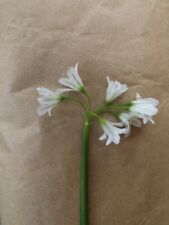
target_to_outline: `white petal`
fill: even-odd
[[[74,68],[76,71],[77,73],[78,71],[78,64],[77,62]]]
[[[137,93],[136,96],[136,100],[132,101],[134,103],[149,103],[154,105],[155,106],[159,105],[159,101],[157,99],[153,98],[141,98],[140,94]]]
[[[109,102],[114,100],[124,93],[128,88],[126,84],[121,84],[120,82],[116,81],[110,81],[109,77],[106,77],[108,82],[108,85],[106,95],[106,101],[108,101]]]
[[[44,107],[40,105],[37,110],[37,112],[38,116],[42,116],[48,112],[49,111],[49,107]]]
[[[130,118],[129,113],[121,113],[119,117],[122,122],[126,124],[127,122],[128,124],[129,118]]]
[[[142,104],[150,104],[154,106],[158,106],[159,105],[159,101],[157,99],[151,98],[143,98],[145,99],[137,100],[135,102],[137,101],[137,103]],[[134,102],[135,101],[133,101],[133,102]]]
[[[55,92],[55,94],[58,94],[59,95],[65,92],[72,91],[74,91],[72,89],[68,88],[59,88],[61,89],[57,89]]]
[[[63,85],[72,89],[75,90],[76,88],[70,81],[68,78],[60,78],[58,82]]]
[[[106,145],[108,145],[112,143],[113,141],[113,139],[109,137],[108,136],[106,143]]]
[[[69,81],[72,85],[78,89],[81,85],[80,83],[79,85],[79,83],[76,78],[76,77],[73,72],[72,70],[74,69],[71,67],[67,70],[67,74]]]
[[[154,120],[150,117],[149,120],[152,124],[155,124]]]
[[[145,124],[149,122],[152,122],[150,123],[154,124],[154,122],[151,116],[142,115],[143,123]]]
[[[120,143],[120,137],[119,133],[117,133],[115,132],[113,136],[113,143],[118,144]]]
[[[150,116],[156,115],[158,111],[159,110],[152,105],[150,104],[134,104],[131,108],[132,111],[135,112],[143,114]]]
[[[126,134],[127,130],[126,128],[116,128],[116,132],[118,132],[118,134]]]
[[[39,95],[43,95],[44,96],[49,95],[53,93],[52,91],[46,88],[40,87],[38,88],[37,89],[37,90],[39,94]]]
[[[47,99],[40,97],[36,100],[38,100],[39,104],[46,106],[50,106],[55,105],[59,103],[59,100],[53,99]]]
[[[131,127],[129,123],[128,124],[127,122],[126,127],[125,137],[129,137],[131,133]]]
[[[74,68],[72,67],[70,67],[68,72],[73,76],[77,83],[81,86],[83,86],[83,83],[78,73],[78,68],[77,70],[78,64],[76,64]]]
[[[107,137],[106,133],[105,133],[98,139],[102,141],[106,139]]]
[[[124,127],[125,124],[122,122],[115,122],[117,123],[113,123],[111,124],[117,127]]]
[[[112,101],[112,98],[115,92],[115,83],[110,81],[109,77],[106,77],[108,82],[107,92],[106,95],[106,100],[108,101]]]
[[[51,116],[51,111],[53,107],[50,107],[48,111],[49,116]]]
[[[108,76],[106,77],[108,84],[108,86],[110,82],[110,78]]]

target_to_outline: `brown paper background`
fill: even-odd
[[[54,112],[52,117],[38,118],[36,114],[37,105],[36,101],[37,95],[35,88],[42,85],[54,89],[58,86],[57,80],[66,70],[68,66],[79,63],[79,71],[92,97],[95,106],[100,104],[104,97],[107,84],[105,78],[108,74],[113,79],[128,84],[130,88],[128,92],[120,101],[135,98],[135,93],[140,92],[143,97],[154,97],[160,100],[160,111],[155,119],[156,125],[148,125],[141,129],[134,129],[130,138],[122,140],[121,144],[117,146],[113,145],[106,147],[103,142],[97,141],[102,132],[99,126],[95,124],[92,130],[90,148],[90,225],[169,225],[169,105],[169,0],[71,0],[0,0],[0,116],[0,209],[1,225],[79,225],[79,171],[81,132],[83,119],[80,109],[70,104],[60,106]]]

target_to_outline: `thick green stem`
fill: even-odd
[[[84,123],[83,129],[82,144],[81,156],[80,171],[80,225],[88,225],[88,166],[89,148],[89,139],[90,123],[90,119],[91,118],[87,117]]]

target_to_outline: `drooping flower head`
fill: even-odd
[[[108,85],[105,100],[101,106],[95,111],[91,111],[91,100],[89,95],[86,90],[80,77],[78,71],[78,66],[77,64],[73,67],[69,67],[66,73],[67,77],[60,78],[58,82],[67,88],[57,89],[56,91],[52,91],[46,88],[36,88],[40,96],[38,99],[39,105],[37,113],[41,116],[47,113],[51,116],[51,111],[56,105],[62,101],[67,100],[72,101],[82,107],[84,111],[86,118],[96,117],[98,119],[101,126],[104,132],[100,139],[101,140],[106,140],[106,145],[109,145],[111,143],[119,144],[120,140],[120,135],[123,134],[126,136],[130,135],[131,126],[140,127],[144,124],[150,122],[154,124],[153,118],[152,117],[157,114],[158,110],[157,105],[158,107],[159,102],[154,98],[143,98],[142,100],[139,94],[136,95],[136,100],[130,101],[126,103],[122,104],[116,103],[114,105],[113,101],[125,92],[128,88],[126,84],[121,84],[120,82],[111,80],[107,76]],[[85,96],[87,101],[79,100],[71,96],[62,95],[62,93],[71,91],[82,92]],[[101,117],[101,114],[105,114],[103,113],[108,113],[116,117],[118,119],[121,121],[118,123],[113,123]]]
[[[82,92],[84,91],[84,86],[82,81],[79,75],[78,70],[78,64],[76,64],[75,67],[69,67],[66,74],[67,74],[68,77],[61,78],[59,79],[59,83],[69,88],[70,90]]]
[[[122,134],[126,134],[127,130],[127,128],[123,128],[124,126],[125,125],[121,122],[117,123],[113,123],[106,119],[102,118],[101,117],[99,121],[102,128],[104,132],[102,136],[98,139],[103,140],[107,139],[106,144],[107,145],[108,145],[113,142],[115,144],[119,144],[120,140],[120,135]]]
[[[111,102],[117,98],[125,92],[128,88],[126,84],[121,84],[120,82],[116,81],[112,81],[108,78],[110,77],[107,77],[108,85],[106,95],[106,99],[105,99],[107,103]]]
[[[60,102],[61,102],[63,97],[60,95],[67,90],[65,89],[59,89],[55,91],[54,92],[46,88],[40,87],[42,88],[37,88],[37,90],[40,96],[37,100],[38,100],[39,104],[39,106],[37,112],[38,115],[41,116],[47,113],[49,113],[49,116],[51,116],[51,111],[53,108],[54,107]]]

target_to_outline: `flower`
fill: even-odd
[[[106,102],[108,102],[108,103],[114,100],[124,93],[128,88],[126,84],[122,84],[117,81],[110,81],[109,77],[107,77],[108,85],[106,95]]]
[[[130,112],[128,113],[121,113],[119,116],[120,120],[125,124],[133,125],[133,126],[137,127],[141,127],[142,125],[141,120],[140,122],[140,118],[142,118],[142,115],[138,114],[139,113]]]
[[[124,123],[126,124],[127,123],[136,127],[141,127],[142,125],[141,121],[139,120],[141,119],[143,120],[143,124],[145,124],[149,122],[151,122],[153,124],[155,123],[151,116],[144,115],[139,113],[131,112],[127,113],[121,113],[119,116],[120,120]]]
[[[124,127],[124,124],[121,122],[117,123],[113,123],[108,120],[104,119],[105,118],[100,118],[100,124],[104,132],[103,135],[98,139],[102,141],[103,140],[107,139],[106,144],[107,145],[108,145],[113,142],[115,144],[119,144],[120,140],[120,134],[126,134],[127,130],[127,128],[118,128],[120,127]]]
[[[159,105],[159,101],[157,99],[153,98],[143,98],[142,100],[140,96],[137,92],[136,96],[136,100],[132,101],[129,110],[130,111],[135,113],[141,117],[142,117],[144,123],[146,123],[152,119],[151,117],[157,114],[158,111],[157,106]]]
[[[153,121],[152,116],[156,115],[158,111],[157,107],[159,103],[159,101],[153,98],[143,98],[142,100],[139,94],[136,95],[136,100],[132,101],[129,107],[129,112],[124,112],[119,114],[119,118],[125,125],[128,130],[127,135],[127,137],[130,133],[130,129],[131,131],[130,125],[132,125],[136,127],[141,127],[142,125],[142,123],[140,119],[142,119],[144,125],[145,124],[149,122],[152,122],[150,123],[154,124],[154,119]]]
[[[60,101],[61,103],[63,96],[60,96],[60,94],[68,90],[66,89],[59,89],[54,92],[46,88],[40,87],[42,88],[37,88],[38,94],[39,92],[40,97],[37,99],[40,105],[39,106],[37,112],[38,115],[41,116],[48,112],[49,114],[50,117],[51,115],[51,111],[55,105],[56,106]]]
[[[140,118],[142,118],[142,115],[137,113],[130,112],[128,113],[122,113],[119,115],[119,119],[124,123],[126,128],[126,132],[125,136],[129,137],[128,136],[130,135],[131,131],[131,125],[135,126],[136,127],[141,127],[142,125],[142,121],[141,123]]]
[[[67,71],[67,74],[68,78],[61,78],[59,79],[59,83],[67,87],[71,90],[76,91],[84,92],[84,86],[82,81],[78,73],[78,68],[77,70],[78,64],[76,64],[75,67],[69,67]]]

